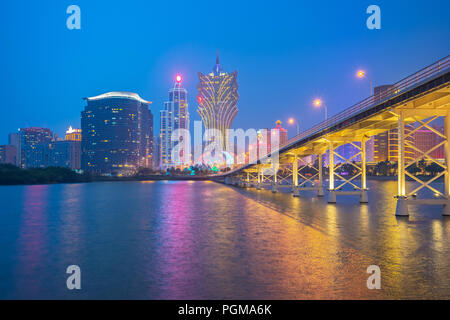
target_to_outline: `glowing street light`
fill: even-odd
[[[323,102],[321,99],[318,98],[313,101],[313,105],[318,108],[319,108],[323,105],[325,112],[325,120],[327,120],[327,107]]]
[[[299,135],[299,125],[297,121],[296,122],[294,118],[289,118],[288,120],[288,124],[292,125],[295,124],[296,124],[297,128],[297,135]]]
[[[357,77],[361,79],[366,78],[370,81],[370,95],[374,94],[373,93],[373,88],[372,79],[368,77],[365,71],[363,70],[358,70],[356,74]]]

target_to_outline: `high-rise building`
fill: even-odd
[[[160,165],[160,139],[159,135],[157,135],[153,137],[153,152],[152,156],[153,160],[153,168],[154,170],[158,170],[161,168]]]
[[[177,74],[175,83],[173,87],[169,92],[169,100],[164,105],[164,109],[160,111],[160,167],[164,170],[170,167],[189,165],[188,161],[180,161],[184,163],[179,163],[172,158],[172,151],[176,144],[176,143],[172,141],[172,134],[178,129],[184,129],[189,131],[189,116],[187,98],[187,90],[181,86],[182,76]],[[181,159],[187,159],[181,155]]]
[[[377,162],[385,161],[398,162],[398,129],[393,129],[374,136],[374,161]],[[405,157],[406,161],[410,161],[414,159],[414,149],[408,145],[405,145]],[[404,139],[414,146],[414,135],[410,135]],[[405,134],[408,135],[414,128],[410,125],[405,125]]]
[[[272,133],[271,140],[271,147],[274,143],[274,133],[275,135],[278,131],[279,137],[279,141],[278,142],[279,146],[283,146],[283,145],[287,144],[288,138],[287,129],[284,129],[281,125],[281,121],[277,119],[275,128],[271,130],[271,135]]]
[[[26,155],[27,168],[35,168],[60,167],[69,168],[73,170],[79,170],[81,165],[81,141],[59,140],[48,143],[36,144]]]
[[[82,146],[81,166],[83,170],[101,174],[131,174],[139,167],[150,167],[152,160],[153,116],[149,106],[151,102],[142,99],[138,94],[129,92],[110,92],[93,97],[85,98],[87,105],[81,114]]]
[[[17,148],[13,145],[0,145],[0,164],[11,164],[16,165],[17,161]]]
[[[81,129],[74,129],[70,126],[68,130],[66,131],[64,140],[69,141],[82,141]]]
[[[389,152],[388,131],[387,131],[373,137],[374,141],[374,162],[378,162],[387,161],[388,159]]]
[[[35,150],[37,145],[51,143],[53,140],[53,134],[51,130],[47,128],[35,127],[28,128],[23,128],[19,129],[18,136],[18,141],[19,145],[18,152],[18,163],[21,168],[28,168],[35,167],[32,160],[34,156]]]
[[[217,52],[216,64],[212,73],[206,75],[199,72],[198,97],[197,95],[198,105],[198,112],[206,129],[216,129],[221,133],[221,137],[217,137],[221,140],[216,142],[222,144],[224,151],[228,145],[228,138],[227,131],[231,126],[234,119],[237,114],[238,110],[236,105],[239,99],[237,77],[237,71],[230,73],[224,72],[219,62],[219,56]]]
[[[398,129],[393,129],[388,132],[388,146],[389,150],[388,156],[388,160],[392,162],[398,162],[398,152],[399,148],[398,133]],[[405,139],[409,144],[414,145],[415,143],[414,139],[414,135],[410,135],[411,131],[412,133],[413,127],[410,125],[405,125],[404,131],[405,135],[409,135]],[[414,159],[415,150],[407,144],[405,144],[405,157],[406,163]]]
[[[415,138],[415,147],[421,151],[426,152],[430,150],[434,147],[442,142],[443,138],[439,136],[431,130],[427,128],[423,129],[416,130],[414,134]],[[429,154],[432,158],[442,160],[444,159],[444,146],[442,145],[434,150]],[[433,129],[443,134],[444,132],[444,126],[433,126]],[[424,155],[415,150],[415,157],[422,157]]]
[[[14,146],[16,151],[15,160],[16,158],[14,165],[19,166],[20,166],[20,160],[19,156],[20,146],[20,137],[18,132],[16,133],[10,133],[8,136],[8,145]]]
[[[372,137],[367,141],[366,142],[366,161],[369,162],[374,162],[374,137]]]
[[[391,130],[384,132],[373,137],[374,141],[373,150],[373,157],[375,162],[387,161],[396,162],[398,161],[398,129],[396,128]],[[384,98],[384,94],[390,90],[394,88],[394,85],[382,85],[374,88],[374,92],[375,102],[380,101]],[[410,161],[414,159],[414,154],[415,152],[413,148],[405,144],[405,160]],[[409,135],[404,139],[410,144],[414,144],[414,135]],[[405,134],[408,135],[414,128],[410,125],[405,125]]]

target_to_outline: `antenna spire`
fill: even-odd
[[[219,51],[217,48],[217,55],[216,60],[216,64],[219,64]]]

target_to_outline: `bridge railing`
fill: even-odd
[[[450,65],[450,55],[413,74],[399,81],[386,90],[378,94],[374,94],[360,102],[348,108],[334,116],[293,137],[287,141],[287,143],[279,147],[280,148],[302,139],[306,137],[321,131],[367,109],[372,106],[400,93],[402,93],[424,81],[434,76],[447,69]]]
[[[408,91],[408,90],[448,69],[450,66],[450,55],[434,63],[399,81],[380,93],[372,95],[358,103],[346,109],[332,117],[289,139],[286,143],[279,146],[279,149],[299,141],[339,123],[346,119],[366,110],[373,106],[401,93]],[[244,164],[230,171],[236,171],[248,164]],[[269,153],[261,158],[263,159],[269,156]]]

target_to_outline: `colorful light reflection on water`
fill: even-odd
[[[151,183],[130,182],[0,187],[0,248],[0,298],[62,299],[115,298],[158,299],[262,299],[423,298],[450,298],[450,218],[441,216],[441,207],[410,207],[410,218],[396,218],[393,198],[396,188],[395,181],[371,181],[370,204],[360,206],[356,198],[339,198],[337,205],[328,205],[326,201],[307,193],[296,199],[286,193],[273,194],[268,190],[246,190],[204,181],[163,181]],[[68,291],[65,286],[67,265],[78,264],[82,270],[82,291]],[[366,268],[373,264],[380,265],[382,272],[382,291],[371,291],[366,288]]]

